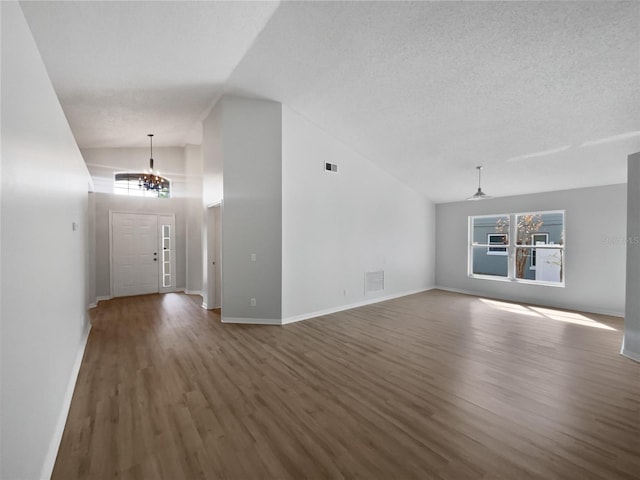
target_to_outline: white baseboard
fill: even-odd
[[[507,298],[506,296],[488,295],[483,292],[460,289],[441,286],[435,286],[434,289],[436,289],[469,295],[480,297],[485,297],[494,298],[508,302],[517,303],[521,303],[544,306],[551,308],[556,308],[566,310],[571,310],[580,312],[597,314],[618,317],[625,317],[624,312],[591,307],[562,305],[554,304],[545,304],[523,300]]]
[[[620,354],[630,359],[640,363],[640,354],[623,349]]]
[[[91,329],[91,324],[87,316],[87,325],[73,365],[64,398],[61,412],[60,412],[54,433],[49,445],[49,448],[42,467],[40,477],[42,479],[47,479],[51,478],[57,455],[69,412],[74,391],[82,361]]]
[[[111,296],[98,296],[95,298],[95,302],[90,303],[89,305],[89,309],[96,308],[98,305],[100,301],[109,300],[113,299],[112,298]]]
[[[313,318],[356,308],[372,304],[390,300],[431,290],[435,287],[428,287],[425,288],[402,292],[385,296],[375,298],[322,310],[311,312],[282,319],[282,323],[283,325]]]
[[[222,317],[222,322],[225,323],[248,324],[267,325],[282,325],[281,319],[269,319],[255,318],[233,317]]]
[[[247,318],[241,317],[222,317],[222,323],[229,323],[266,325],[284,325],[317,317],[364,306],[414,294],[431,290],[435,287],[424,288],[401,292],[394,294],[373,298],[362,301],[326,309],[280,319]],[[207,305],[203,302],[202,308],[207,309]]]
[[[184,292],[185,294],[192,295],[196,295],[203,296],[203,292],[201,291],[189,290],[185,289]]]
[[[626,348],[625,343],[625,337],[623,337],[622,343],[621,350],[620,354],[630,359],[640,363],[640,353],[633,352]]]
[[[484,296],[480,293],[467,290],[460,289],[441,286],[435,286],[434,289],[435,289],[457,293],[476,296]]]
[[[207,303],[203,302],[201,305],[202,308],[206,310],[210,310],[219,309],[221,308],[221,306],[217,306],[209,307]]]

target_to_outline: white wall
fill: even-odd
[[[203,167],[201,146],[196,145],[187,145],[184,150],[185,160],[185,169],[187,190],[185,206],[186,224],[186,293],[202,294],[202,265],[202,183]]]
[[[2,381],[1,456],[0,477],[4,479],[32,479],[49,477],[60,440],[88,331],[86,254],[88,246],[87,212],[89,175],[49,79],[19,5],[14,2],[1,2],[2,21],[1,146],[2,177],[1,198],[2,233],[1,244],[1,377]]]
[[[439,287],[491,297],[622,316],[624,311],[625,294],[626,210],[626,184],[492,199],[475,202],[466,201],[436,205],[436,255],[436,283]],[[527,212],[544,210],[565,210],[565,288],[471,278],[467,274],[468,228],[468,215]]]
[[[222,273],[222,320],[226,322],[281,323],[281,219],[282,215],[281,196],[282,128],[281,105],[275,102],[230,96],[224,96],[215,106],[203,124],[203,244],[203,289],[205,306],[214,305],[215,300],[209,298],[207,267],[214,257],[209,251],[213,242],[207,241],[214,229],[206,228],[213,217],[207,214],[206,206],[221,203],[222,245],[221,269]],[[252,298],[256,299],[256,306],[249,305]],[[256,261],[250,260],[254,253]]]
[[[640,235],[640,153],[628,156],[628,186],[627,209],[627,228],[626,241],[627,245],[626,268],[626,283],[625,330],[622,353],[640,362]]]
[[[176,258],[176,289],[180,290],[185,289],[186,256],[185,199],[177,198],[131,197],[105,193],[94,193],[95,199],[95,254],[96,264],[95,269],[96,295],[98,300],[110,297],[111,293],[110,277],[109,222],[109,211],[129,213],[166,214],[175,214],[176,226],[175,238]]]
[[[221,101],[223,113],[222,142],[224,167],[223,174],[222,235],[222,321],[275,320],[279,323],[281,318],[282,198],[282,129],[281,104],[274,102],[225,96]],[[256,306],[250,306],[250,298],[256,298]],[[256,261],[250,261],[251,254],[256,254]]]
[[[215,106],[203,123],[202,159],[203,163],[202,170],[202,193],[203,207],[221,202],[223,197],[223,102],[221,99]]]
[[[81,150],[89,171],[92,177],[95,191],[103,193],[113,193],[113,182],[115,173],[148,171],[149,165],[149,147],[144,148],[85,148]],[[154,169],[171,181],[171,197],[183,197],[187,195],[188,189],[185,168],[185,149],[181,147],[153,147]]]
[[[283,294],[283,321],[287,322],[378,300],[428,289],[434,285],[435,225],[435,207],[429,200],[392,177],[287,107],[283,111]],[[365,295],[364,288],[365,271],[385,271],[385,291]],[[338,164],[338,174],[324,171],[324,161]]]
[[[221,204],[223,195],[223,142],[222,138],[223,112],[222,103],[220,100],[203,122],[202,160],[202,184],[201,229],[202,291],[204,307],[209,308],[215,304],[215,299],[209,299],[209,287],[208,270],[209,262],[213,261],[214,253],[210,251],[208,235],[210,230],[207,223],[209,218],[207,207],[213,204]]]
[[[88,246],[87,250],[88,256],[88,280],[89,284],[88,293],[88,299],[87,303],[91,309],[97,306],[96,275],[96,266],[97,262],[96,255],[96,236],[95,213],[95,193],[91,191],[88,198],[88,220],[87,224],[88,234]]]

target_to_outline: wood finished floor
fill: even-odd
[[[436,290],[284,326],[221,325],[217,314],[200,309],[200,297],[172,294],[122,298],[103,302],[91,313],[93,323],[52,479],[298,479],[347,478],[370,479],[640,479],[640,365],[619,355],[623,324],[620,318],[539,309]]]

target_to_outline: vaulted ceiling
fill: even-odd
[[[640,2],[205,2],[201,1],[133,2],[22,2],[22,7],[78,144],[83,147],[147,146],[147,132],[156,133],[154,145],[176,146],[201,142],[200,122],[223,92],[280,101],[402,181],[437,202],[462,200],[476,191],[476,165],[484,165],[483,190],[494,195],[510,195],[626,182],[626,155],[640,150]]]

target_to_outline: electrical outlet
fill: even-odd
[[[333,172],[337,173],[338,172],[338,168],[337,164],[332,164],[328,162],[325,162],[325,171]]]
[[[250,301],[250,306],[256,306],[256,300],[255,298],[251,298]]]
[[[253,254],[250,254],[250,261],[255,262],[256,262],[257,258],[257,255],[255,253],[251,253]]]

